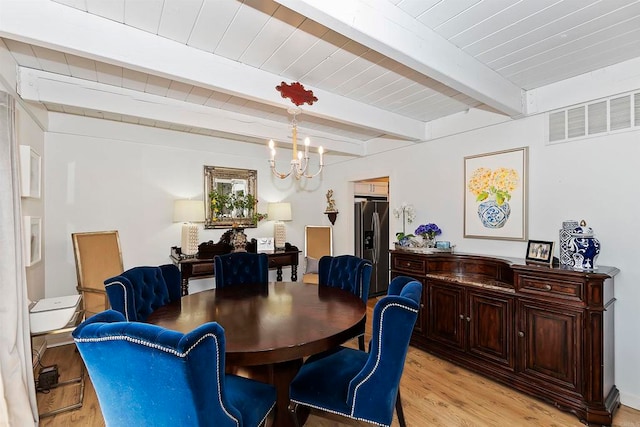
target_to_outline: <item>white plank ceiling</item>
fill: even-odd
[[[640,0],[185,0],[0,0],[0,38],[19,66],[18,94],[27,101],[42,103],[48,110],[259,143],[274,137],[283,147],[290,143],[287,107],[293,105],[274,89],[281,82],[300,81],[320,99],[312,106],[305,105],[298,120],[301,132],[335,153],[366,155],[366,141],[380,137],[417,141],[425,140],[427,122],[472,108],[490,109],[514,117],[528,114],[522,100],[526,91],[640,56]]]

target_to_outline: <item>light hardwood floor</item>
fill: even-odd
[[[411,427],[433,426],[460,427],[530,426],[535,427],[576,427],[583,426],[575,416],[558,410],[553,406],[510,389],[482,376],[470,372],[410,346],[401,383],[402,400],[407,425]],[[104,426],[98,402],[90,381],[87,377],[83,407],[77,410],[42,419],[39,426]],[[43,361],[44,365],[58,364],[61,374],[61,381],[78,375],[81,364],[80,356],[72,345],[47,349]],[[37,393],[38,404],[41,412],[75,401],[80,387],[75,385],[53,389],[49,394]],[[363,426],[369,425],[313,412],[304,426],[312,427]],[[640,411],[623,406],[615,413],[613,427],[640,427]],[[369,309],[373,307],[375,300],[370,300]],[[357,346],[356,340],[348,344]],[[367,335],[371,330],[368,323]],[[395,419],[393,426],[399,425]]]

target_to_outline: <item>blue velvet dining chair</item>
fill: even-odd
[[[238,252],[214,256],[215,270],[215,284],[217,289],[238,285],[253,283],[268,283],[268,256],[264,253]]]
[[[380,299],[375,305],[373,315],[373,329],[371,345],[368,353],[363,351],[345,347],[339,347],[328,352],[308,357],[290,385],[290,411],[295,424],[299,426],[297,410],[300,406],[308,407],[383,426],[391,426],[395,406],[399,422],[402,427],[406,425],[403,414],[399,387],[410,339],[417,316],[422,289],[421,283],[417,281],[409,281],[397,295],[388,295]]]
[[[215,322],[206,323],[185,334],[154,325],[137,322],[127,322],[122,314],[113,310],[107,310],[90,318],[78,326],[72,334],[95,389],[106,426],[204,426],[253,427],[265,424],[275,405],[276,392],[273,386],[249,379],[225,373],[225,330]]]
[[[372,264],[367,260],[351,255],[341,255],[339,256],[324,256],[320,258],[318,265],[318,282],[319,286],[325,286],[336,287],[350,292],[361,298],[366,305],[368,299],[371,275],[372,273]],[[365,350],[364,329],[358,337],[358,341],[360,350]]]
[[[387,295],[399,295],[406,284],[412,281],[418,281],[417,279],[407,276],[395,276],[391,281],[388,286]]]
[[[145,321],[148,316],[158,308],[181,298],[181,275],[179,269],[172,264],[158,266],[147,266],[135,267],[104,281],[105,287],[111,308],[121,313],[127,321]]]

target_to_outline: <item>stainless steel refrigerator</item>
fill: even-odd
[[[369,297],[386,294],[389,282],[389,205],[387,201],[369,200],[355,202],[355,255],[371,261],[373,266],[370,286]]]

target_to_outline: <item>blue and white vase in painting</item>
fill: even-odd
[[[494,229],[503,227],[507,221],[511,212],[510,207],[508,202],[504,202],[501,206],[493,199],[489,199],[480,203],[478,207],[478,216],[484,227]]]
[[[569,244],[569,249],[572,255],[573,261],[573,268],[580,270],[592,270],[597,269],[596,260],[600,251],[600,242],[594,236],[593,230],[589,227],[587,227],[585,222],[581,220],[581,225],[573,230],[571,234],[571,238]]]

